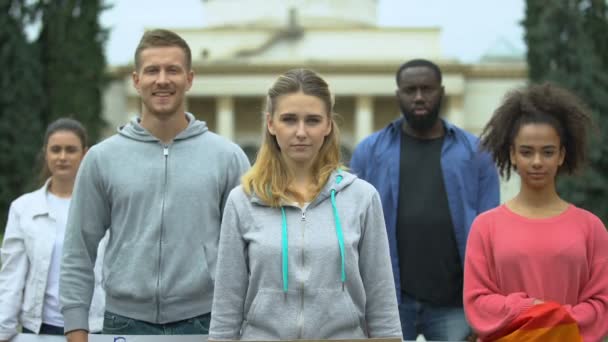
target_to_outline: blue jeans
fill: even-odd
[[[58,335],[63,336],[64,334],[64,328],[43,323],[42,324],[40,328],[39,334],[44,335]],[[36,334],[36,333],[24,327],[22,329],[22,333],[31,334]]]
[[[417,301],[413,298],[402,294],[402,299],[399,305],[399,311],[403,336],[403,340],[415,340],[418,335],[422,333],[427,341],[466,341],[468,336],[471,334],[471,330],[466,320],[463,307],[438,307],[430,304]]]
[[[104,314],[103,334],[114,335],[207,335],[209,332],[209,326],[211,317],[210,313],[205,314],[185,320],[161,324],[155,324],[130,318],[106,311]]]

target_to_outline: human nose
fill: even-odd
[[[424,101],[424,99],[423,92],[421,88],[417,88],[415,91],[414,100],[418,102]]]
[[[304,138],[306,135],[305,125],[303,121],[299,121],[296,128],[296,136],[299,138]]]
[[[160,70],[160,72],[158,74],[156,82],[162,84],[167,83],[168,81],[167,73],[163,70]]]
[[[540,153],[535,153],[533,157],[532,163],[533,167],[540,167],[542,164],[541,160],[541,156]]]

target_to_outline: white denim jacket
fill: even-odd
[[[10,340],[17,332],[17,328],[19,324],[32,331],[38,332],[41,326],[44,299],[53,248],[55,243],[57,231],[53,228],[54,219],[47,203],[46,194],[49,182],[48,180],[43,187],[33,192],[23,195],[11,203],[2,247],[0,251],[1,264],[0,275],[0,340]],[[95,266],[96,286],[89,313],[89,322],[92,332],[101,331],[103,324],[103,318],[105,302],[105,294],[101,286],[101,274],[103,257],[107,239],[107,235],[99,244],[97,261]]]

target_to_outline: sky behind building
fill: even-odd
[[[511,53],[521,55],[525,53],[521,23],[524,17],[525,5],[524,0],[464,0],[460,1],[446,0],[378,0],[378,26],[420,27],[440,27],[442,31],[442,46],[444,58],[457,59],[463,62],[475,62],[488,52]],[[102,14],[100,23],[110,30],[110,37],[106,45],[106,54],[109,65],[123,65],[131,62],[133,53],[139,39],[146,28],[195,28],[204,27],[205,21],[202,0],[107,0],[113,7]]]

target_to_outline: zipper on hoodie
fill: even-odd
[[[300,308],[298,317],[297,321],[298,333],[298,339],[302,339],[303,331],[304,319],[303,315],[304,307],[304,292],[305,290],[304,285],[304,281],[302,281],[300,291]],[[305,264],[305,239],[306,217],[305,210],[302,210],[301,219],[301,262],[302,270],[304,270]]]
[[[162,245],[164,225],[164,213],[165,201],[167,193],[167,181],[168,177],[167,175],[168,165],[169,145],[163,145],[164,173],[164,177],[163,192],[161,204],[161,217],[160,224],[159,251],[158,264],[157,281],[156,296],[157,304],[156,321],[159,322],[160,321],[161,303],[160,285],[161,277],[162,249]]]

